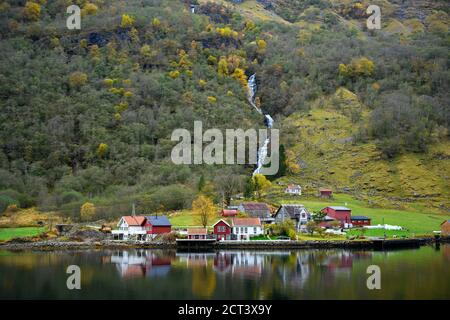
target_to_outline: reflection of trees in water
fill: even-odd
[[[196,266],[192,268],[192,292],[196,297],[205,298],[210,298],[214,294],[216,287],[216,274],[212,269],[207,267]]]

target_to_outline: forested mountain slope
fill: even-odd
[[[118,215],[128,211],[131,201],[137,201],[139,209],[150,211],[162,208],[167,210],[187,208],[200,188],[219,201],[224,187],[221,182],[227,177],[238,181],[233,191],[242,192],[253,168],[246,166],[175,166],[170,160],[172,130],[179,128],[192,129],[194,120],[202,120],[205,127],[230,128],[248,128],[262,126],[261,119],[248,104],[246,96],[247,77],[256,72],[259,89],[257,103],[275,118],[286,154],[287,164],[276,178],[308,185],[312,190],[317,186],[328,186],[369,199],[375,197],[397,201],[420,201],[445,211],[449,206],[449,132],[448,5],[446,1],[414,1],[414,6],[402,1],[372,1],[382,8],[382,29],[369,32],[365,27],[367,2],[315,0],[251,1],[112,0],[46,1],[5,0],[0,2],[0,194],[1,210],[13,202],[22,207],[37,205],[44,210],[54,210],[76,216],[84,201],[94,202],[103,216]],[[82,9],[82,30],[67,30],[66,25],[66,7],[77,3]],[[195,13],[191,12],[190,4],[195,6]]]

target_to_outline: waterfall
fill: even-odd
[[[255,101],[257,89],[256,78],[256,74],[253,74],[248,80],[248,100],[251,105],[256,109],[258,113],[262,114],[262,111],[256,106]]]
[[[256,94],[257,90],[256,78],[256,74],[253,74],[248,80],[248,100],[251,105],[256,109],[259,114],[263,115],[262,110],[257,107],[255,103]],[[264,163],[264,161],[267,155],[268,150],[268,146],[270,142],[270,138],[267,138],[264,142],[262,146],[259,148],[257,156],[257,167],[253,173],[253,176],[260,173]],[[264,122],[267,128],[270,129],[273,127],[274,121],[272,117],[268,114],[264,114]]]

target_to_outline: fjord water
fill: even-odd
[[[215,251],[199,253],[164,250],[102,250],[35,252],[26,251],[18,252],[0,251],[0,299],[9,299],[450,299],[450,245],[445,244],[439,247],[427,246],[418,249],[390,251],[320,250],[240,251]],[[66,270],[69,265],[78,265],[81,269],[81,290],[68,290],[66,285],[67,277]],[[368,276],[366,270],[369,265],[378,265],[381,269],[381,290],[368,290],[366,284]]]

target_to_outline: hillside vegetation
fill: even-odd
[[[202,120],[204,128],[256,128],[264,126],[262,119],[247,102],[247,79],[256,72],[258,83],[257,105],[272,116],[281,134],[283,164],[280,173],[270,179],[283,182],[299,182],[311,196],[319,186],[328,186],[374,206],[398,206],[411,202],[439,213],[449,213],[450,155],[449,128],[450,120],[448,54],[449,44],[449,7],[447,1],[369,1],[382,7],[382,30],[367,31],[365,26],[367,1],[305,0],[210,1],[198,0],[73,0],[1,0],[0,8],[0,213],[12,206],[57,212],[78,219],[84,204],[93,207],[91,217],[112,218],[129,212],[133,201],[141,213],[189,209],[194,198],[202,191],[218,204],[238,193],[255,196],[250,176],[253,166],[175,166],[170,159],[173,129],[192,129],[195,120]],[[82,8],[82,30],[67,30],[66,25],[66,7],[75,3]],[[275,182],[268,194],[278,192]],[[191,13],[190,4],[197,6]]]

